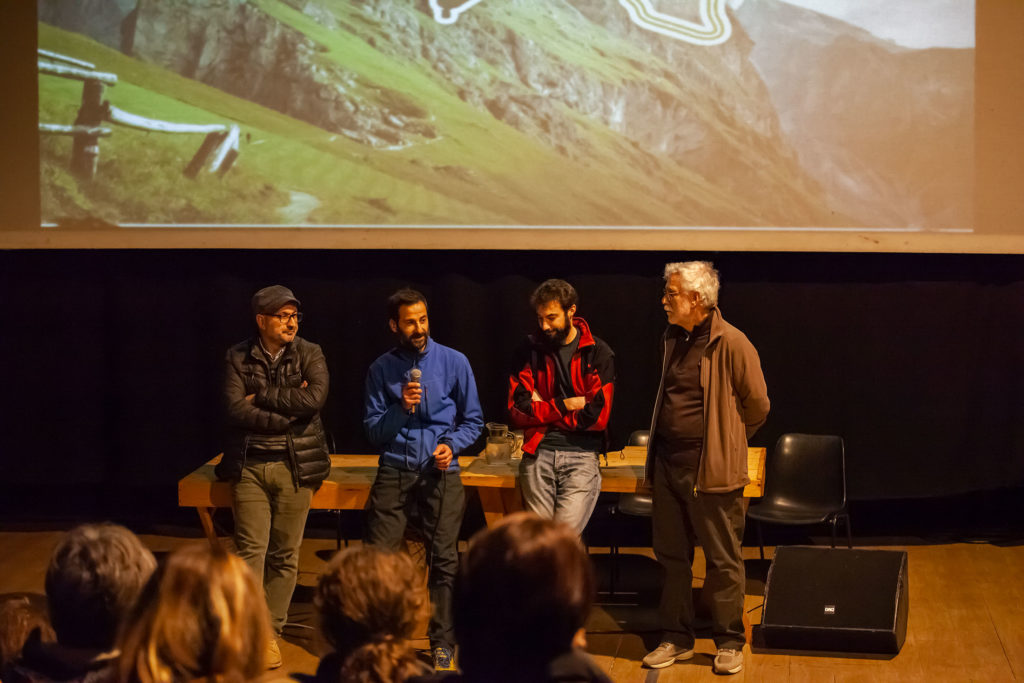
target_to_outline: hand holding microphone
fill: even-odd
[[[418,368],[413,368],[409,374],[410,381],[404,385],[402,393],[403,407],[410,414],[415,414],[416,406],[422,401],[422,387],[420,382],[422,375],[422,371]]]

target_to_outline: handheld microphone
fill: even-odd
[[[421,369],[417,368],[412,368],[409,374],[410,378],[410,382],[414,382],[419,383],[421,379],[422,375]],[[415,404],[411,409],[410,414],[415,414],[416,410]]]

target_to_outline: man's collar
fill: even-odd
[[[272,354],[263,344],[261,336],[257,335],[256,340],[258,348],[270,362],[277,362],[286,352],[291,346],[292,342],[287,343],[280,348],[277,354]]]
[[[392,350],[402,356],[413,358],[422,358],[428,355],[435,343],[432,337],[428,336],[427,341],[422,351],[401,344],[397,344]]]

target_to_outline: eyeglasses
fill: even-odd
[[[293,320],[298,323],[302,321],[303,315],[300,311],[295,313],[287,314],[262,314],[268,317],[277,318],[282,324],[286,324]]]
[[[663,296],[667,298],[673,299],[682,295],[684,293],[682,292],[675,291],[668,288],[663,289]]]

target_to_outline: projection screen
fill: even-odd
[[[450,0],[38,0],[39,232],[56,244],[95,240],[106,246],[569,248],[950,251],[1021,251],[1021,226],[979,223],[979,130],[988,114],[977,105],[976,63],[987,48],[972,0]]]

